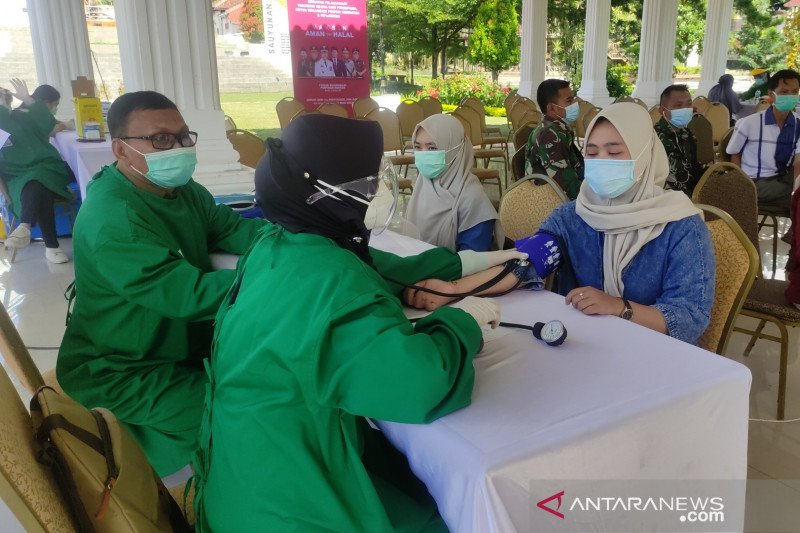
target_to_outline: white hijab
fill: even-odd
[[[495,245],[501,250],[504,237],[497,213],[476,176],[471,173],[474,162],[473,148],[466,140],[462,124],[455,118],[445,114],[437,114],[429,117],[417,125],[412,136],[412,144],[416,139],[417,133],[421,127],[430,135],[438,150],[445,150],[446,170],[434,181],[420,175],[417,179],[408,205],[406,218],[419,229],[421,240],[437,246],[445,247],[455,251],[457,234],[469,229],[482,222],[495,219]]]
[[[652,122],[646,110],[636,103],[617,103],[606,108],[595,117],[587,129],[585,139],[589,140],[595,124],[602,119],[606,119],[618,130],[632,156],[637,158],[634,171],[637,181],[630,190],[616,198],[610,199],[599,197],[584,180],[576,201],[576,213],[589,225],[596,230],[605,234],[603,254],[604,289],[609,295],[621,297],[624,290],[622,275],[624,269],[644,246],[662,233],[667,223],[679,220],[702,213],[682,191],[664,191],[663,186],[669,173],[669,162],[664,148],[652,126]]]

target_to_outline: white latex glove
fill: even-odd
[[[528,255],[515,249],[486,252],[477,252],[470,250],[465,250],[458,252],[462,265],[462,277],[470,275],[504,263],[510,260],[517,259],[527,259]]]
[[[30,95],[25,81],[17,78],[10,79],[10,81],[13,88],[12,95],[25,104],[30,104],[34,102],[34,99]]]
[[[492,299],[469,296],[457,302],[448,305],[452,307],[460,309],[471,315],[475,320],[479,326],[490,324],[493,330],[499,325],[501,314],[499,306]]]

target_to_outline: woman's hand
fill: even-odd
[[[454,300],[456,298],[435,295],[415,288],[405,288],[403,295],[405,303],[415,308],[432,311]],[[417,282],[414,285],[449,294],[458,292],[454,282],[448,282],[436,279],[428,279]]]
[[[567,294],[565,301],[567,305],[571,305],[585,314],[590,315],[607,315],[620,316],[626,306],[621,298],[611,296],[604,292],[593,287],[587,286],[574,289]]]

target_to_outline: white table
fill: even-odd
[[[95,174],[100,171],[103,166],[113,163],[116,159],[112,153],[111,142],[107,136],[103,142],[79,142],[76,131],[63,131],[56,134],[52,141],[65,161],[73,171],[80,189],[81,198],[86,199],[86,186]]]
[[[484,354],[475,361],[476,377],[471,406],[424,426],[378,422],[390,441],[406,455],[415,474],[425,482],[452,532],[571,530],[638,531],[636,517],[629,514],[612,523],[587,522],[578,527],[537,508],[535,503],[555,493],[564,483],[547,483],[542,480],[738,480],[732,489],[737,506],[727,499],[726,521],[741,531],[748,434],[748,400],[751,375],[743,365],[615,317],[588,317],[564,304],[563,297],[547,292],[518,291],[498,299],[505,321],[531,324],[536,321],[561,320],[570,333],[563,346],[552,348],[533,338],[529,332],[500,328],[485,338]],[[373,246],[402,255],[420,252],[428,246],[387,231],[370,242]]]

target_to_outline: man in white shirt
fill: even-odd
[[[800,116],[794,111],[798,103],[798,95],[800,91],[800,74],[792,69],[777,71],[770,79],[767,86],[773,105],[764,111],[741,119],[737,122],[727,149],[733,163],[738,165],[753,179],[757,189],[759,202],[789,206],[792,191],[798,187],[794,182],[800,178],[800,130]]]
[[[320,58],[315,65],[315,77],[334,77],[335,75],[333,63],[328,57],[328,47],[323,45],[320,49]]]

